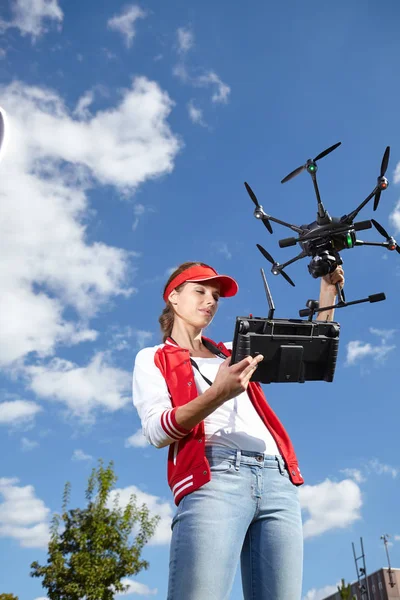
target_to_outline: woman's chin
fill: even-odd
[[[208,315],[204,315],[203,317],[197,318],[192,321],[192,325],[197,328],[202,329],[204,328],[211,323],[213,317],[212,317]]]

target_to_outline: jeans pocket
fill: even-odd
[[[233,468],[233,464],[232,460],[231,460],[224,458],[213,457],[208,459],[209,461],[210,469],[211,473],[224,473],[229,471]]]

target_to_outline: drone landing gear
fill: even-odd
[[[367,302],[372,303],[382,301],[386,299],[385,293],[380,293],[371,295],[366,298],[358,300],[347,302],[346,303],[344,293],[340,286],[337,282],[336,287],[338,294],[338,300],[336,304],[329,306],[323,307],[319,307],[319,302],[315,300],[308,300],[306,303],[307,308],[299,310],[299,317],[308,317],[308,321],[312,321],[315,313],[318,313],[329,310]]]

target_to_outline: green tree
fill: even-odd
[[[346,587],[345,583],[345,579],[341,579],[341,587],[337,586],[339,591],[340,597],[343,600],[351,600],[352,598],[351,586],[349,583]]]
[[[139,509],[136,504],[136,496],[132,495],[124,511],[118,506],[119,498],[116,494],[112,510],[106,507],[109,495],[117,480],[113,470],[113,461],[105,469],[100,459],[98,469],[93,468],[86,492],[87,506],[83,509],[66,510],[70,492],[70,483],[66,482],[63,498],[62,516],[55,513],[52,520],[51,535],[48,547],[47,566],[42,566],[36,561],[31,564],[31,576],[43,578],[42,585],[47,591],[48,600],[112,600],[116,592],[126,591],[128,587],[121,583],[121,579],[127,576],[137,574],[140,570],[148,568],[149,562],[140,559],[142,549],[154,532],[160,517],[149,518],[149,510],[145,504]],[[135,524],[141,525],[132,544],[129,539]],[[59,533],[60,519],[64,522],[64,530]]]
[[[18,600],[18,597],[12,594],[5,593],[1,593],[3,594],[0,594],[0,600]]]

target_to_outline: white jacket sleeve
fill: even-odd
[[[137,354],[133,372],[133,403],[138,412],[141,421],[143,434],[149,443],[157,448],[161,448],[179,440],[187,435],[189,431],[181,427],[176,421],[175,415],[177,408],[173,408],[167,385],[160,371],[153,360],[158,346],[141,349]]]

